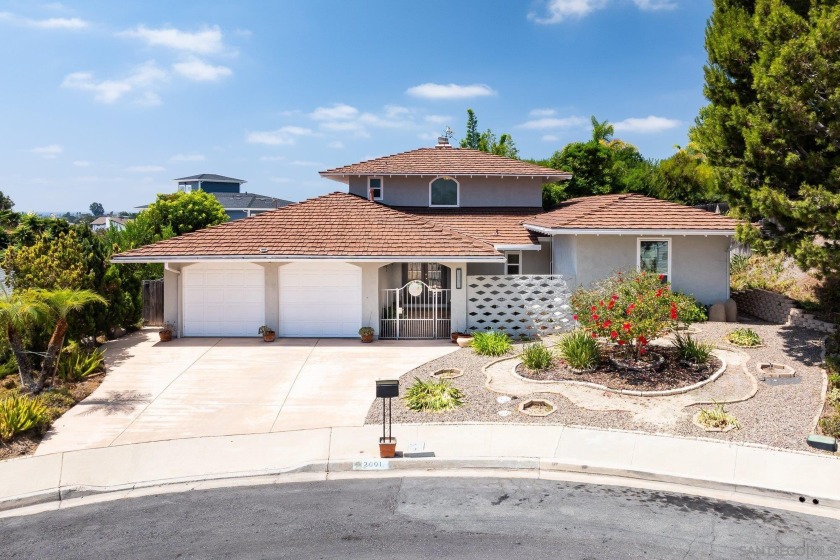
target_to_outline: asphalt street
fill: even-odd
[[[389,478],[239,487],[166,494],[107,502],[0,520],[0,556],[7,559],[156,558],[431,559],[551,559],[798,558],[840,558],[840,521],[671,493],[617,487],[525,479],[452,478]]]

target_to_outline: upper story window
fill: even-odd
[[[455,179],[448,177],[442,177],[433,180],[430,184],[430,206],[450,206],[455,207],[459,205],[459,184]]]
[[[638,266],[640,270],[649,272],[663,276],[664,281],[671,281],[670,245],[671,245],[670,239],[638,239]]]
[[[369,177],[368,180],[368,189],[369,197],[375,200],[382,200],[383,196],[383,178]]]
[[[506,275],[521,275],[521,268],[522,252],[506,252],[505,255],[506,259],[505,272]]]

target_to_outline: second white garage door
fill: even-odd
[[[280,267],[280,335],[286,337],[356,337],[361,324],[361,287],[362,279],[361,268],[346,263],[322,262],[289,263]]]

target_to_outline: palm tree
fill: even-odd
[[[40,375],[38,379],[37,390],[41,389],[47,377],[53,382],[57,371],[61,352],[68,327],[68,317],[72,312],[81,310],[86,306],[92,303],[101,303],[107,305],[107,301],[100,295],[89,290],[71,289],[59,289],[55,290],[37,290],[37,297],[48,308],[50,316],[56,323],[50,339]]]
[[[20,294],[3,295],[0,299],[0,324],[4,330],[18,365],[19,374],[22,386],[26,392],[33,393],[40,391],[40,380],[36,380],[34,376],[30,358],[24,347],[23,336],[27,329],[34,325],[41,324],[49,314],[49,310],[45,304],[34,297],[31,292],[24,292]]]

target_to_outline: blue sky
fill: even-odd
[[[476,110],[480,127],[512,133],[523,157],[546,157],[569,142],[587,138],[590,114],[615,123],[617,136],[638,146],[646,157],[662,158],[687,141],[686,133],[703,102],[704,25],[711,12],[711,0],[377,1],[191,2],[45,2],[0,0],[0,65],[6,72],[0,94],[0,189],[14,199],[17,211],[84,211],[92,201],[102,202],[107,210],[127,209],[152,201],[156,192],[174,191],[173,178],[199,173],[217,173],[245,179],[247,190],[297,201],[343,188],[341,184],[318,177],[318,170],[432,144],[447,124],[461,138],[467,107]]]

